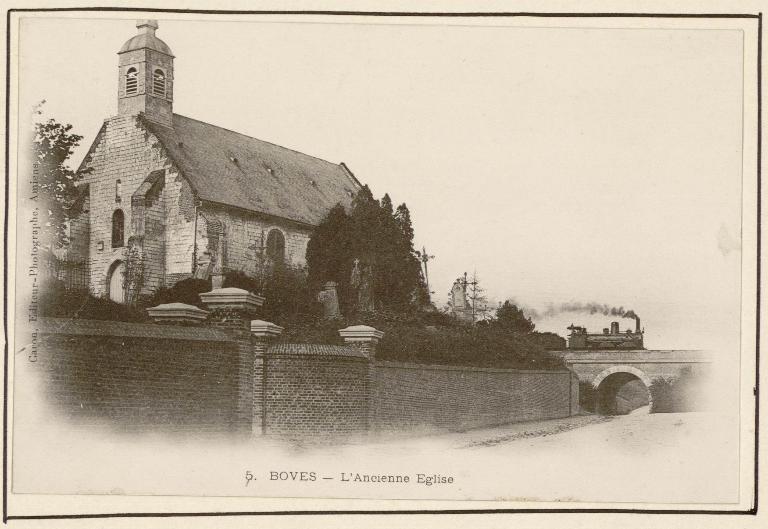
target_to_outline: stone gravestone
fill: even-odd
[[[337,288],[337,284],[332,281],[326,282],[322,291],[318,293],[318,301],[323,305],[323,315],[325,319],[334,319],[340,316]]]
[[[196,268],[194,276],[197,279],[207,280],[210,276],[212,268],[212,260],[210,252],[206,251],[205,250],[198,260],[197,268]]]

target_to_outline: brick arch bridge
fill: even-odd
[[[700,379],[708,372],[712,361],[709,352],[697,350],[646,350],[568,350],[560,353],[568,368],[578,376],[580,382],[588,383],[595,392],[595,411],[604,414],[622,414],[642,406],[652,404],[653,398],[649,389],[653,381],[660,378],[674,379],[687,372]]]

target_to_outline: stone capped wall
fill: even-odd
[[[225,310],[215,310],[204,325],[165,325],[49,318],[40,320],[40,370],[51,404],[71,420],[126,431],[181,432],[188,434],[207,432],[306,437],[325,435],[355,436],[366,433],[427,433],[485,427],[515,422],[565,417],[578,411],[578,380],[568,371],[538,371],[419,365],[375,361],[370,355],[376,348],[370,344],[338,345],[268,343],[251,335],[244,327],[245,320]]]
[[[71,421],[83,425],[105,425],[113,430],[129,432],[184,432],[189,434],[242,431],[245,427],[238,422],[236,408],[238,397],[238,354],[235,346],[225,334],[213,329],[81,320],[41,319],[41,352],[38,364],[50,402]]]

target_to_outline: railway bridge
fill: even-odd
[[[656,379],[675,379],[688,374],[688,380],[702,380],[710,370],[712,360],[710,352],[698,350],[648,350],[644,349],[624,350],[578,350],[570,349],[560,353],[568,368],[576,374],[582,384],[582,392],[593,392],[595,412],[608,415],[623,414],[646,405],[652,405],[654,398],[650,389]]]

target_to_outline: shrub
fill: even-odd
[[[141,305],[144,307],[152,307],[161,304],[178,302],[193,305],[204,309],[200,294],[211,290],[211,281],[193,278],[188,278],[178,282],[170,287],[159,287],[150,298],[142,301]]]
[[[277,265],[266,271],[263,278],[256,278],[239,271],[233,271],[226,274],[223,286],[241,288],[266,297],[259,317],[285,327],[295,325],[304,327],[319,317],[320,311],[317,295],[310,287],[305,271],[301,268],[294,268],[282,265]]]
[[[287,326],[280,340],[284,342],[306,342],[338,344],[340,340],[338,330],[349,325],[360,324],[370,325],[385,333],[378,347],[377,358],[385,360],[426,364],[531,369],[552,369],[562,367],[562,360],[548,353],[523,335],[514,335],[492,326],[475,326],[460,324],[445,314],[415,310],[406,313],[384,310],[361,314],[352,320],[343,317],[335,320],[305,319]]]
[[[650,392],[652,400],[651,413],[667,413],[697,411],[696,400],[693,394],[695,390],[695,379],[689,370],[685,370],[676,378],[662,378],[656,379],[651,383]]]
[[[127,305],[116,303],[109,299],[96,297],[83,290],[67,290],[61,281],[50,281],[41,292],[38,301],[41,317],[56,317],[80,319],[109,320],[136,322],[146,321],[147,317],[143,310]]]
[[[225,274],[222,286],[225,288],[240,288],[257,294],[261,294],[262,288],[262,282],[253,277],[246,274],[240,271],[230,271]]]

